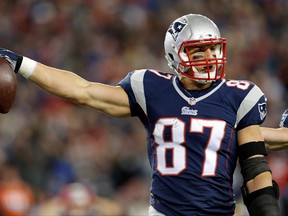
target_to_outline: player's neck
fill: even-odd
[[[198,82],[194,80],[189,79],[185,77],[179,77],[179,79],[185,89],[190,90],[201,90],[209,88],[212,84],[212,82],[203,84]]]

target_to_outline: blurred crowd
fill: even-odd
[[[268,98],[268,115],[264,126],[278,127],[280,116],[288,104],[288,6],[288,1],[283,0],[143,0],[0,0],[0,47],[7,48],[48,65],[72,71],[89,80],[115,85],[131,71],[135,69],[150,68],[170,72],[164,54],[163,43],[167,28],[174,19],[188,13],[198,13],[208,16],[219,26],[222,36],[227,38],[227,78],[252,80],[261,88]],[[146,138],[145,131],[138,119],[115,119],[88,108],[78,106],[50,95],[22,77],[18,75],[18,89],[15,103],[8,114],[0,115],[0,215],[9,216],[40,215],[62,215],[145,215],[149,205],[150,170],[146,150]],[[273,153],[269,155],[274,178],[279,182],[281,190],[281,207],[285,216],[288,186],[287,151]],[[236,171],[235,189],[239,187],[240,177]],[[240,195],[236,189],[236,196]]]

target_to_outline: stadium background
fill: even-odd
[[[264,126],[278,127],[279,118],[288,104],[288,1],[284,0],[163,0],[5,0],[0,0],[0,46],[10,49],[51,66],[73,71],[89,80],[115,85],[130,71],[135,69],[150,68],[169,71],[164,55],[163,46],[164,36],[169,25],[175,18],[187,13],[198,13],[208,16],[217,23],[223,36],[227,38],[227,78],[252,80],[263,90],[268,99],[268,116]],[[116,202],[122,208],[121,215],[142,215],[146,213],[148,205],[150,172],[146,153],[145,132],[138,119],[114,119],[86,107],[79,107],[50,95],[18,75],[18,93],[12,109],[8,114],[0,116],[0,190],[14,181],[24,183],[33,192],[29,196],[33,197],[31,211],[35,212],[52,200],[60,197],[59,193],[65,185],[74,182],[85,184],[92,190],[94,196],[107,198]],[[271,163],[274,178],[278,181],[281,191],[281,206],[283,215],[287,215],[288,184],[287,151],[270,153],[269,159]],[[239,198],[238,188],[242,178],[236,172],[235,191]],[[240,208],[239,215],[247,213]]]

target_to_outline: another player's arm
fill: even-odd
[[[263,137],[265,142],[267,145],[267,149],[270,150],[276,151],[288,149],[288,128],[285,127],[275,128],[261,127],[261,133]]]
[[[71,72],[58,69],[44,65],[38,62],[33,73],[28,78],[42,88],[59,97],[63,98],[68,99],[78,104],[86,105],[103,112],[109,115],[117,117],[123,117],[130,116],[130,112],[129,103],[128,97],[125,91],[119,86],[112,86],[94,82],[90,82]]]
[[[273,183],[271,171],[269,166],[266,160],[265,155],[267,154],[263,137],[262,136],[259,125],[253,125],[240,130],[237,134],[239,146],[239,161],[241,168],[241,172],[244,179],[244,183],[242,187],[242,193],[244,202],[251,216],[257,215],[268,216],[272,215],[276,216],[279,215],[278,197],[279,197],[277,184],[275,182]]]

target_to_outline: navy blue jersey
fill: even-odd
[[[236,132],[250,125],[262,124],[266,116],[266,98],[260,89],[254,84],[248,81],[230,80],[223,79],[213,83],[210,88],[199,91],[188,91],[183,88],[177,76],[162,73],[152,70],[137,70],[127,75],[119,84],[128,93],[132,116],[138,116],[146,128],[147,136],[148,155],[152,171],[151,194],[150,203],[157,210],[167,215],[233,215],[235,207],[234,193],[232,188],[234,171],[238,157]]]
[[[279,126],[282,127],[288,127],[288,118],[287,120],[288,113],[288,109],[286,109],[283,113],[280,120]]]

